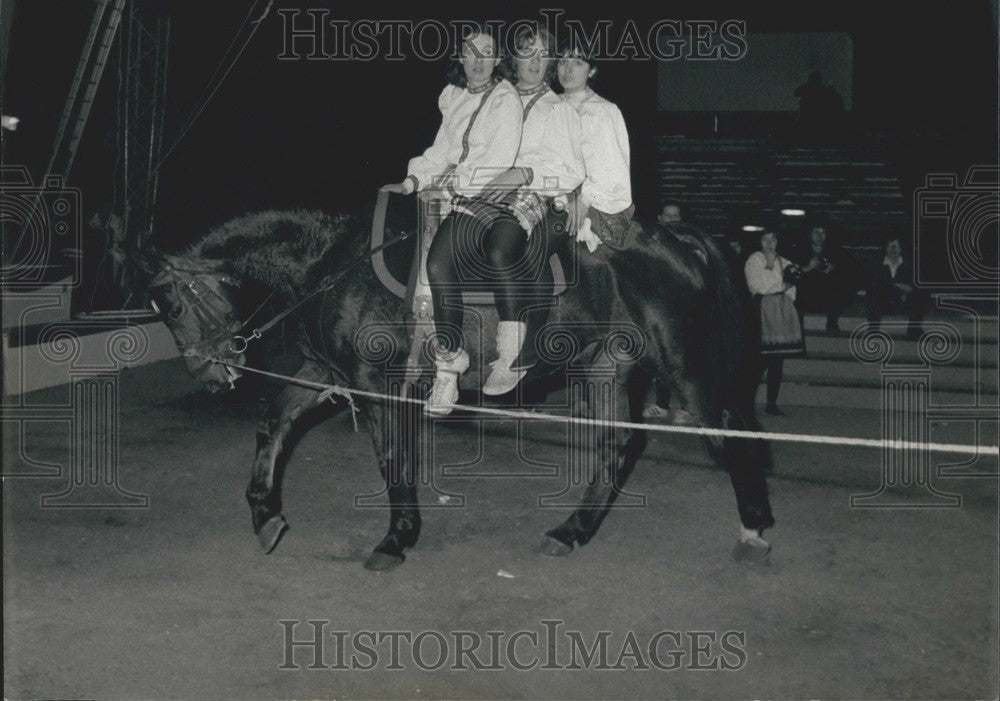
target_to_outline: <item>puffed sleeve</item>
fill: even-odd
[[[584,117],[582,121],[584,143],[583,148],[584,163],[587,175],[582,188],[582,193],[589,205],[608,214],[617,214],[632,205],[630,173],[630,151],[628,133],[620,110],[609,102],[592,114]]]
[[[446,158],[450,148],[450,137],[445,119],[448,108],[455,95],[455,88],[451,85],[447,85],[439,96],[438,105],[442,115],[442,122],[431,146],[426,149],[423,154],[415,157],[409,161],[407,172],[407,187],[414,186],[416,190],[421,190],[431,185],[435,177],[440,175],[451,165]]]
[[[786,291],[784,283],[783,269],[789,266],[792,262],[779,256],[776,260],[777,264],[770,269],[767,268],[766,259],[763,253],[758,251],[750,255],[746,262],[744,271],[748,287],[751,293],[764,295],[785,292],[791,299],[795,299],[795,286],[789,287]]]
[[[532,180],[528,187],[546,196],[555,196],[573,191],[584,181],[585,173],[581,145],[581,131],[579,114],[573,107],[565,103],[558,103],[553,105],[546,122],[541,150],[522,165],[532,168]]]
[[[454,193],[472,197],[480,193],[484,186],[513,165],[520,146],[523,107],[519,96],[510,84],[502,83],[491,96],[476,120],[474,127],[470,132],[467,157],[455,168]]]

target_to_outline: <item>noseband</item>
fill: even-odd
[[[227,274],[179,268],[167,264],[149,283],[149,289],[168,286],[174,291],[180,311],[169,310],[168,317],[176,322],[189,314],[194,314],[198,326],[203,332],[203,338],[198,342],[188,342],[182,329],[175,329],[183,353],[197,346],[212,349],[219,347],[221,341],[226,341],[226,348],[231,350],[232,336],[242,328],[242,324],[236,319],[234,306],[225,296],[216,291],[216,286],[205,281],[214,279],[217,283],[239,287],[239,282]]]

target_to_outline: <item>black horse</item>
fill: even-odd
[[[255,531],[265,552],[272,551],[288,527],[282,512],[281,470],[274,469],[294,423],[322,397],[319,384],[333,383],[370,392],[419,394],[407,364],[414,325],[402,320],[400,300],[384,288],[370,264],[354,266],[347,274],[337,275],[346,263],[366,258],[368,243],[357,220],[310,211],[270,211],[231,220],[176,256],[145,252],[142,265],[151,274],[150,293],[177,341],[192,375],[212,391],[231,388],[239,372],[210,358],[241,366],[246,360],[238,333],[244,336],[274,310],[296,307],[292,319],[304,360],[295,377],[271,403],[257,439],[257,450],[247,495]],[[546,348],[543,360],[526,380],[570,366],[592,370],[593,377],[570,395],[576,411],[595,419],[621,422],[640,421],[641,400],[653,377],[667,387],[700,426],[758,431],[753,414],[753,395],[759,380],[747,321],[749,300],[734,281],[731,268],[710,237],[691,225],[637,227],[627,246],[617,251],[601,245],[592,253],[568,238],[561,255],[576,256],[577,279],[559,299],[537,344]],[[416,545],[421,526],[416,490],[424,417],[419,405],[356,396],[355,402],[370,432],[390,504],[390,529],[364,564],[370,569],[388,569],[404,561],[404,550]],[[596,432],[593,447],[598,456],[579,505],[564,522],[547,532],[541,550],[548,555],[565,555],[594,536],[642,451],[645,433],[610,423]],[[771,548],[760,534],[774,523],[765,478],[770,461],[768,446],[760,440],[733,437],[708,439],[710,453],[730,473],[743,529],[733,556],[747,560],[762,559]],[[400,378],[396,388],[386,382],[389,376]],[[472,347],[473,367],[478,366],[477,349]]]

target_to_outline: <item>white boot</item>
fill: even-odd
[[[528,370],[511,370],[511,366],[519,354],[523,343],[527,328],[526,323],[515,321],[499,321],[496,344],[499,358],[491,363],[492,370],[482,389],[483,394],[491,396],[501,395],[513,390],[525,376]]]
[[[452,353],[448,353],[438,350],[436,354],[435,363],[437,370],[429,399],[425,409],[427,413],[441,416],[450,414],[459,397],[458,377],[469,368],[470,360],[468,354],[464,350],[460,349]]]

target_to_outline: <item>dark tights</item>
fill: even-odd
[[[779,355],[761,354],[761,372],[767,372],[766,389],[766,401],[768,407],[775,407],[782,378],[784,357]]]
[[[463,310],[461,294],[463,290],[489,291],[494,294],[500,320],[511,321],[520,320],[522,313],[538,295],[551,293],[552,280],[544,238],[533,233],[530,239],[517,221],[510,217],[500,217],[491,224],[485,224],[466,214],[453,212],[442,222],[435,235],[428,254],[427,272],[432,294],[435,324],[440,345],[445,351],[454,351],[462,347],[461,337]]]

